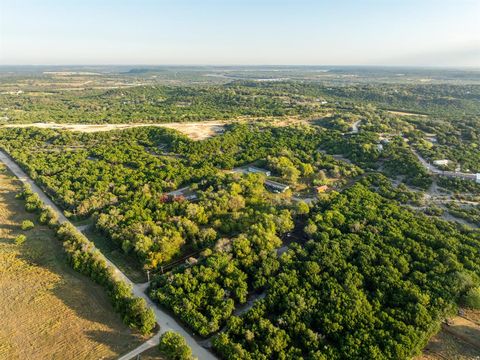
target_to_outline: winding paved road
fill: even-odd
[[[146,350],[157,345],[161,334],[167,331],[171,330],[176,332],[183,336],[192,350],[193,355],[202,360],[212,360],[217,358],[211,352],[204,348],[172,317],[161,309],[154,303],[150,299],[145,292],[148,287],[148,283],[140,284],[135,284],[122,272],[117,267],[117,266],[105,257],[106,262],[114,271],[116,275],[130,285],[134,294],[146,300],[147,304],[154,310],[160,329],[159,333],[135,349],[119,358],[119,360],[129,360]],[[69,223],[74,226],[64,215],[62,212],[35,183],[7,154],[0,150],[0,159],[22,183],[30,185],[33,192],[37,194],[44,203],[52,208],[58,215],[58,219],[60,223]],[[77,230],[81,232],[83,226],[77,226]]]

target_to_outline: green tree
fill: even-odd
[[[190,348],[183,337],[177,333],[172,331],[168,331],[161,335],[159,346],[160,352],[166,356],[170,360],[189,360],[193,359],[192,352]]]
[[[28,230],[32,229],[34,227],[34,223],[32,221],[28,220],[23,220],[21,224],[21,229],[25,231]]]
[[[306,215],[309,213],[310,209],[309,205],[305,202],[304,201],[300,201],[297,203],[296,210],[296,214],[299,215]]]
[[[154,328],[156,324],[155,315],[152,309],[147,306],[145,299],[136,297],[128,301],[126,313],[124,318],[124,322],[130,326],[139,330],[143,334],[149,334]]]
[[[27,239],[25,235],[21,234],[14,238],[15,244],[19,245],[23,244],[26,240]]]
[[[465,303],[467,307],[474,309],[480,309],[480,287],[476,287],[469,289],[465,296]]]

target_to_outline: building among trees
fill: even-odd
[[[268,170],[252,166],[249,166],[248,168],[248,172],[251,173],[259,173],[264,175],[268,177],[271,176],[271,172]]]
[[[273,181],[269,180],[266,180],[265,182],[265,186],[270,190],[274,192],[284,192],[290,188],[290,186],[288,185]]]

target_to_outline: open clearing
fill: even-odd
[[[409,112],[399,111],[387,110],[387,112],[393,114],[401,116],[414,116],[423,117],[427,117],[427,115],[423,114],[413,113]]]
[[[119,124],[68,124],[48,123],[14,124],[4,125],[4,127],[13,127],[17,128],[32,127],[66,130],[91,133],[92,132],[108,131],[126,129],[136,127],[142,127],[151,126],[168,128],[176,130],[186,135],[194,140],[202,140],[213,136],[222,133],[226,122],[218,121],[206,121],[202,122],[190,122],[181,123],[177,122],[167,123],[141,123]]]
[[[54,237],[53,231],[36,223],[33,229],[26,231],[21,231],[20,224],[25,219],[34,220],[35,216],[25,212],[22,201],[14,198],[20,190],[19,182],[14,178],[1,165],[0,170],[0,316],[1,320],[0,333],[0,359],[113,359],[139,345],[144,339],[133,334],[121,321],[120,317],[113,310],[103,289],[70,268],[66,261],[61,245]],[[15,245],[14,238],[20,234],[26,234],[27,240],[23,245]]]
[[[0,125],[0,127],[15,128],[21,128],[34,127],[46,129],[68,130],[89,133],[106,131],[127,129],[137,127],[146,127],[150,126],[157,127],[162,127],[176,130],[184,134],[193,140],[203,140],[214,136],[223,133],[227,124],[247,122],[253,120],[248,117],[240,117],[227,121],[213,120],[209,121],[191,122],[150,123],[107,124],[63,124],[51,122],[44,122],[21,124],[8,124]],[[297,116],[279,117],[281,118],[270,117],[255,119],[273,126],[281,127],[299,125],[311,125],[311,121],[318,120],[319,115],[308,119],[304,119]],[[331,113],[321,114],[321,117],[331,116]]]
[[[480,359],[480,311],[476,311],[466,310],[465,317],[457,316],[450,320],[450,325],[443,324],[440,332],[431,339],[425,348],[423,354],[414,360],[437,360],[450,359],[463,360]]]

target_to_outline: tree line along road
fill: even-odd
[[[217,358],[208,350],[201,346],[195,338],[189,333],[171,316],[160,308],[149,298],[145,292],[148,287],[148,283],[140,284],[133,283],[117,266],[104,256],[107,263],[114,271],[116,275],[130,285],[135,296],[145,299],[148,305],[154,310],[157,322],[160,327],[160,331],[150,339],[135,349],[119,358],[119,360],[129,360],[146,350],[157,345],[161,334],[167,331],[175,331],[184,337],[188,345],[191,347],[193,355],[202,360],[213,360]],[[51,200],[43,191],[4,151],[0,150],[0,159],[6,166],[22,183],[27,184],[31,187],[32,191],[38,195],[45,205],[49,206],[57,213],[58,217],[59,223],[69,223],[74,226],[64,215],[63,213]],[[81,226],[75,228],[81,232]]]

